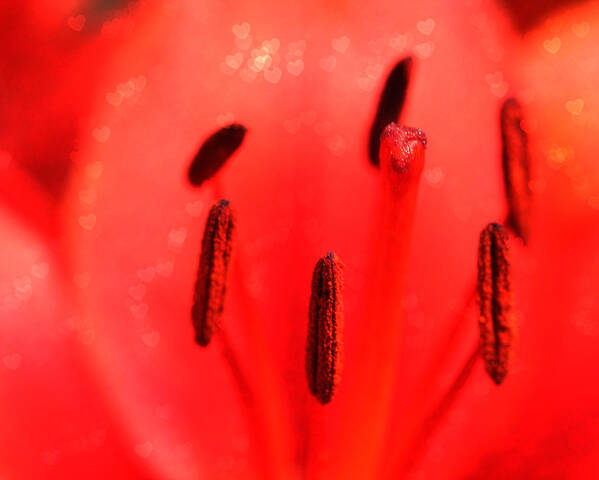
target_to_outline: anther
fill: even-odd
[[[335,388],[339,381],[341,362],[341,344],[343,321],[342,288],[343,290],[342,265],[338,257],[334,253],[330,253],[318,260],[314,269],[309,309],[309,316],[306,355],[306,370],[309,389],[319,402],[323,405],[330,402]]]
[[[389,75],[385,84],[370,131],[369,142],[369,159],[374,166],[379,166],[379,157],[380,137],[383,130],[389,123],[398,121],[402,109],[405,102],[409,80],[413,62],[411,57],[406,57],[397,63]]]
[[[519,237],[526,243],[529,236],[529,223],[531,200],[531,193],[529,185],[530,177],[530,160],[527,135],[522,126],[523,115],[521,106],[517,100],[510,98],[504,102],[501,109],[500,118],[502,145],[502,161],[505,189],[508,206],[508,216],[506,224]]]
[[[188,171],[188,178],[190,183],[195,186],[199,186],[204,182],[210,179],[221,169],[228,159],[241,145],[247,131],[245,127],[239,124],[232,124],[218,130],[205,140],[192,161]]]
[[[491,223],[481,232],[479,244],[478,259],[478,280],[477,287],[479,299],[480,315],[479,320],[481,353],[487,372],[498,386],[504,380],[507,370],[513,336],[512,294],[508,256],[508,236],[504,227],[495,223]]]
[[[197,343],[204,347],[209,344],[213,334],[219,329],[223,311],[227,282],[227,273],[231,257],[232,241],[235,225],[235,218],[227,200],[220,200],[211,209],[207,221],[202,242],[202,246],[192,308],[192,317]]]

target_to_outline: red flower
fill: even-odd
[[[561,24],[548,23],[519,40],[498,8],[489,2],[449,5],[341,4],[282,6],[255,3],[249,8],[183,2],[136,7],[134,32],[101,68],[102,80],[87,101],[90,110],[78,124],[76,165],[62,204],[58,264],[47,263],[61,275],[36,305],[58,302],[52,322],[70,307],[79,320],[72,327],[93,362],[98,398],[105,398],[128,437],[125,450],[159,478],[587,478],[595,465],[597,388],[591,383],[596,334],[594,298],[597,176],[591,163],[595,122],[591,76],[575,69],[594,68],[588,49],[597,44],[589,18],[598,18],[593,6],[555,15]],[[511,235],[508,277],[502,235],[492,226],[482,241],[479,260],[480,330],[473,300],[479,233],[490,222],[503,222],[508,214],[501,169],[502,139],[518,149],[520,127],[530,138],[532,180],[524,172],[511,177],[509,227],[527,239],[527,246]],[[426,161],[423,134],[402,128],[382,141],[379,169],[368,134],[389,73],[393,85],[408,87],[400,121],[426,131]],[[209,180],[210,169],[189,166],[202,141],[233,121],[248,130],[232,157]],[[208,227],[224,244],[205,241],[199,280],[196,276],[208,208],[224,196],[235,213],[235,235]],[[85,471],[79,460],[63,455],[47,470],[14,462],[14,475]],[[526,120],[499,125],[499,113],[508,95],[519,97]],[[222,131],[202,148],[200,158],[223,163],[228,132]],[[206,350],[195,344],[191,316],[196,279],[196,328],[214,333]],[[385,89],[375,138],[394,112],[384,110],[395,98]],[[531,209],[513,207],[529,189],[534,193]],[[202,294],[216,271],[220,293]],[[497,333],[513,320],[519,338]],[[340,303],[338,260],[343,262],[343,309]],[[514,211],[522,212],[530,229],[518,229]],[[57,418],[73,418],[67,402],[56,413]],[[393,66],[412,53],[414,68]],[[1,354],[25,356],[15,344]],[[8,384],[19,400],[33,398]],[[504,347],[512,356],[505,378]],[[343,341],[343,371],[331,360],[339,358]],[[36,421],[35,438],[48,429]],[[514,294],[514,311],[510,307],[508,279]],[[14,298],[22,286],[11,278]],[[484,364],[478,357],[480,331]],[[92,390],[80,390],[86,404]],[[311,322],[307,361],[308,310]],[[71,381],[57,384],[62,394]]]

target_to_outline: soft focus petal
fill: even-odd
[[[34,478],[58,479],[63,478],[137,478],[144,473],[138,466],[135,443],[125,439],[119,425],[111,419],[111,410],[100,387],[102,383],[95,381],[86,365],[84,352],[95,340],[94,328],[68,308],[62,283],[62,274],[50,251],[4,208],[0,212],[2,235],[0,286],[0,406],[3,418],[0,430],[0,476],[17,479]]]
[[[2,429],[1,474],[18,477],[65,478],[86,473],[131,478],[139,461],[162,478],[292,478],[305,468],[310,478],[396,478],[406,473],[416,478],[582,478],[595,466],[598,390],[590,379],[596,361],[597,307],[593,293],[599,272],[598,241],[599,177],[594,161],[596,129],[597,7],[590,4],[562,12],[557,2],[531,2],[511,17],[527,35],[517,44],[497,4],[482,0],[447,6],[434,1],[409,4],[342,2],[277,6],[264,2],[234,5],[185,1],[106,5],[101,2],[18,3],[7,9],[2,21],[7,54],[2,58],[5,128],[0,133],[0,195],[6,207],[1,218],[6,238],[0,288],[2,321],[0,406],[11,414]],[[401,349],[384,352],[398,361],[397,388],[377,370],[369,379],[382,381],[383,399],[361,395],[358,371],[364,327],[381,319],[368,317],[369,287],[378,283],[371,273],[378,251],[380,175],[366,160],[368,131],[385,77],[397,61],[410,53],[416,61],[401,122],[423,128],[429,140],[414,228],[407,297],[387,299],[394,318],[403,323]],[[500,178],[498,108],[509,93],[524,102],[535,165],[530,189],[537,195],[531,240],[526,249],[514,240],[512,257],[520,334],[511,371],[502,387],[493,386],[478,363],[451,408],[421,444],[416,441],[421,422],[442,397],[477,340],[476,315],[466,304],[474,281],[476,239],[483,224],[506,218]],[[315,260],[333,249],[346,263],[346,371],[332,404],[322,408],[309,396],[303,369],[310,277]],[[224,331],[206,351],[193,344],[190,309],[204,221],[210,204],[222,196],[230,199],[238,217]],[[197,190],[187,183],[185,172],[202,139],[234,120],[249,129],[243,145],[216,178]],[[15,211],[46,239],[44,247],[11,217]],[[435,382],[426,375],[428,363],[448,351]],[[464,321],[455,345],[443,340],[458,318]],[[53,221],[60,198],[66,201],[59,228]]]
[[[274,385],[280,410],[268,412],[282,435],[269,445],[258,445],[272,461],[304,462],[307,429],[339,437],[322,437],[322,449],[309,454],[317,472],[334,477],[352,466],[343,464],[338,441],[352,440],[338,429],[348,420],[335,414],[335,401],[328,410],[331,418],[317,416],[308,424],[314,404],[308,396],[303,366],[310,279],[314,261],[333,248],[347,264],[347,356],[360,343],[354,332],[365,301],[366,276],[373,256],[379,177],[366,158],[367,133],[386,74],[399,59],[412,52],[417,59],[403,121],[427,131],[430,141],[417,220],[410,292],[419,308],[409,334],[426,318],[445,318],[450,304],[459,303],[471,277],[472,253],[481,224],[503,215],[499,162],[498,110],[512,85],[503,54],[510,40],[502,35],[506,24],[486,2],[457,9],[432,2],[418,5],[360,4],[231,7],[215,3],[200,11],[193,1],[158,7],[144,34],[115,56],[111,69],[114,79],[144,77],[143,89],[135,92],[136,101],[114,106],[99,98],[98,110],[90,125],[105,124],[112,134],[105,143],[90,138],[80,151],[87,164],[79,170],[69,193],[68,225],[78,250],[77,269],[89,273],[88,312],[98,333],[98,363],[110,379],[113,395],[135,432],[157,447],[151,459],[173,478],[190,478],[198,471],[231,476],[245,472],[247,436],[231,381],[216,345],[203,352],[194,344],[189,313],[202,231],[208,207],[220,195],[231,200],[240,221],[225,325],[250,380],[261,388],[268,374],[253,362],[252,345],[259,341],[267,347],[278,376]],[[200,142],[223,124],[234,120],[248,127],[247,139],[216,181],[199,191],[186,184],[185,171]],[[423,328],[418,352],[435,345],[434,324]],[[162,404],[172,406],[168,423],[154,413]],[[191,444],[191,457],[176,457],[177,444]],[[255,60],[251,50],[266,47],[270,59]],[[247,336],[248,324],[257,324],[266,337]],[[380,451],[363,456],[369,470]],[[354,451],[343,453],[361,462]],[[271,62],[266,74],[261,62]],[[361,415],[351,421],[368,422]]]
[[[102,126],[93,126],[90,131],[83,130],[91,102],[100,89],[105,96],[103,68],[115,50],[130,35],[134,34],[136,22],[132,3],[129,10],[119,2],[106,5],[105,2],[66,0],[53,1],[33,1],[5,2],[0,19],[0,41],[4,48],[0,61],[0,96],[2,128],[0,132],[0,199],[53,241],[56,236],[54,207],[61,198],[72,167],[77,158],[80,139],[103,134]]]

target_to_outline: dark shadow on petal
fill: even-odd
[[[583,3],[587,0],[499,0],[499,4],[507,10],[513,22],[518,30],[523,33],[539,25],[542,21],[556,10],[565,7]]]

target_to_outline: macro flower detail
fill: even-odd
[[[231,124],[220,129],[214,133],[204,141],[192,161],[188,171],[188,178],[191,184],[195,186],[200,186],[207,180],[213,177],[224,165],[232,154],[239,148],[243,141],[247,130],[245,127],[239,124]]]
[[[506,377],[513,336],[512,296],[507,233],[504,227],[495,223],[491,223],[481,232],[479,244],[478,263],[478,281],[477,285],[480,313],[479,325],[480,329],[480,347],[486,370],[497,385],[501,384]]]
[[[3,9],[5,132],[0,135],[0,220],[4,234],[0,278],[0,409],[6,413],[0,433],[0,477],[57,479],[254,480],[306,479],[451,480],[591,479],[599,466],[599,388],[590,379],[598,360],[599,305],[593,291],[599,277],[599,177],[596,162],[599,126],[596,87],[599,6],[587,0],[559,0],[532,17],[520,31],[513,26],[530,6],[510,0],[390,2],[264,2],[124,1],[23,0]],[[509,315],[494,316],[493,265],[493,231],[488,232],[482,300],[476,269],[481,229],[496,220],[509,237],[509,303]],[[343,301],[321,282],[321,316],[314,315],[314,270],[325,278],[331,249],[344,264],[333,284],[343,285]],[[231,202],[231,237],[223,215],[222,231],[210,216],[222,197]],[[517,320],[509,335],[495,335],[503,318]],[[320,320],[326,334],[315,337],[309,321]],[[221,232],[224,246],[207,239]]]
[[[502,145],[502,161],[505,191],[508,205],[508,214],[506,223],[525,244],[529,239],[530,225],[531,192],[529,185],[531,179],[530,170],[530,159],[527,134],[523,128],[523,114],[521,105],[516,99],[510,98],[503,103],[500,115],[500,121]]]
[[[342,358],[341,357],[343,318],[343,288],[342,265],[338,257],[334,253],[330,253],[318,260],[314,269],[310,300],[308,330],[306,352],[306,372],[310,391],[318,400],[323,405],[331,401],[335,386],[339,382]]]
[[[407,173],[414,159],[414,151],[422,151],[426,146],[427,142],[426,135],[419,129],[411,127],[399,126],[394,123],[390,123],[383,131],[381,135],[381,144],[379,157],[381,162],[389,166],[395,171],[400,174]]]
[[[203,237],[197,278],[195,286],[192,310],[192,319],[196,334],[196,342],[203,347],[208,345],[214,333],[219,330],[227,286],[227,278],[232,247],[232,243],[235,225],[235,217],[227,200],[221,200],[211,208],[207,221]]]
[[[369,143],[368,149],[370,162],[375,166],[379,166],[379,153],[381,133],[387,125],[398,120],[405,102],[409,82],[413,63],[412,57],[406,57],[397,63],[388,76],[382,91],[375,116],[370,130]]]

